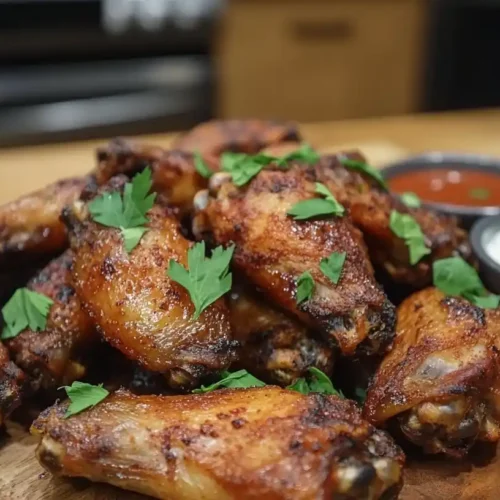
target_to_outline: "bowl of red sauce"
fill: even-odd
[[[486,216],[500,215],[500,159],[474,155],[439,153],[427,153],[391,165],[381,170],[392,192],[397,194],[414,193],[420,198],[422,205],[430,207],[447,214],[458,216],[465,227],[469,228],[478,218]]]

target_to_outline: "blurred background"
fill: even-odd
[[[185,129],[202,120],[212,118],[254,117],[291,119],[305,122],[406,114],[416,112],[487,107],[500,105],[500,70],[497,61],[500,50],[500,0],[11,0],[0,0],[0,145],[24,144],[120,134],[133,134]]]

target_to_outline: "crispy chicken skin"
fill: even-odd
[[[24,391],[26,379],[24,374],[10,359],[8,351],[4,344],[0,343],[0,427],[4,424],[6,419],[12,411],[16,409],[21,403],[21,399]]]
[[[27,195],[0,207],[0,268],[4,268],[45,255],[52,255],[62,252],[67,245],[67,237],[64,225],[60,222],[59,218],[63,208],[78,198],[88,180],[84,178],[72,178],[59,181],[40,190]]]
[[[432,261],[456,255],[460,255],[467,260],[471,260],[471,252],[466,231],[461,229],[454,218],[438,214],[425,208],[407,208],[397,196],[381,189],[373,179],[366,175],[346,168],[341,163],[342,157],[360,161],[367,161],[361,154],[353,152],[325,156],[313,167],[305,167],[310,177],[326,185],[341,204],[349,208],[353,223],[361,230],[369,250],[372,261],[377,268],[382,270],[395,282],[411,285],[416,288],[427,286],[432,282]],[[392,210],[412,215],[419,224],[425,237],[426,245],[431,249],[432,253],[413,266],[409,264],[409,253],[404,241],[396,236],[389,227],[390,215]]]
[[[428,288],[409,297],[398,307],[397,336],[393,348],[381,364],[368,392],[363,415],[373,424],[380,425],[389,420],[398,425],[408,439],[421,446],[429,453],[445,453],[452,456],[463,456],[476,440],[485,441],[498,441],[500,436],[500,310],[483,310],[460,298],[446,297],[435,288]]]
[[[224,173],[215,174],[210,181],[211,192],[198,192],[195,202],[198,212],[194,219],[193,230],[197,237],[208,237],[225,246],[236,243],[233,264],[246,278],[260,288],[279,306],[297,316],[300,320],[322,332],[328,340],[336,342],[343,354],[351,355],[357,352],[375,353],[384,350],[394,335],[394,308],[374,279],[372,269],[361,234],[352,224],[348,216],[316,220],[294,221],[286,212],[297,202],[314,197],[315,183],[310,181],[301,167],[296,166],[287,170],[270,168],[261,172],[242,188],[238,189]],[[333,252],[347,252],[340,282],[335,286],[319,269],[320,260]],[[316,289],[311,299],[296,305],[296,281],[304,271],[310,271],[316,283]]]
[[[194,307],[186,290],[167,276],[166,272],[171,258],[183,265],[187,266],[187,251],[192,244],[181,235],[178,221],[164,208],[157,205],[148,213],[148,230],[131,253],[127,255],[119,230],[103,226],[89,219],[85,203],[78,202],[64,214],[69,230],[71,246],[75,254],[73,269],[74,286],[85,308],[106,340],[128,357],[137,361],[146,369],[166,374],[171,387],[188,388],[196,385],[201,377],[227,368],[233,359],[234,351],[231,335],[228,310],[223,299],[218,300],[204,311],[198,320],[192,320]]]
[[[207,180],[196,171],[193,155],[188,152],[176,150],[168,151],[161,148],[144,144],[121,138],[111,140],[105,147],[97,148],[97,167],[93,173],[98,184],[102,185],[118,174],[124,174],[130,177],[147,167],[151,168],[153,185],[152,190],[158,193],[157,203],[179,208],[182,215],[192,211],[192,200],[197,191],[206,187]],[[206,160],[212,170],[218,170],[218,162]]]
[[[290,141],[297,143],[301,142],[302,138],[295,124],[287,122],[278,122],[253,119],[255,120],[243,120],[211,121],[200,124],[178,138],[173,144],[172,148],[192,152],[197,151],[207,157],[217,158],[225,151],[240,152],[250,154],[255,154],[267,147]]]
[[[28,288],[50,298],[54,301],[49,313],[45,330],[39,331],[25,330],[15,337],[5,341],[13,360],[29,377],[33,391],[41,389],[54,389],[82,378],[86,374],[85,357],[96,344],[98,337],[88,315],[82,310],[80,302],[71,283],[71,267],[74,255],[68,250],[52,262],[28,283]]]
[[[317,337],[314,332],[265,301],[263,297],[251,292],[249,286],[238,285],[233,288],[228,300],[231,316],[231,324],[234,337],[242,346],[239,350],[239,358],[234,367],[245,369],[264,381],[284,386],[290,385],[299,377],[305,376],[309,367],[316,367],[328,374],[332,374],[334,359],[334,348],[322,339]]]
[[[395,498],[401,485],[404,456],[388,435],[363,422],[355,403],[332,396],[302,394],[269,386],[256,389],[223,390],[201,395],[175,396],[135,396],[125,391],[118,391],[92,409],[68,419],[63,419],[66,403],[49,408],[33,423],[32,432],[42,436],[36,455],[43,466],[56,475],[85,477],[91,480],[105,482],[165,500],[203,499],[208,500],[341,500]]]

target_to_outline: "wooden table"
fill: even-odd
[[[380,165],[409,154],[430,150],[460,151],[500,156],[500,110],[477,112],[417,116],[304,125],[303,130],[308,141],[322,149],[338,149],[344,147],[360,147],[376,165]],[[43,471],[34,458],[35,440],[17,427],[11,427],[12,437],[0,451],[0,500],[137,500],[142,497],[105,486],[91,486],[50,478]],[[85,173],[94,166],[94,147],[104,140],[0,150],[0,203],[61,177]],[[441,460],[431,459],[412,467],[406,474],[406,486],[401,498],[407,500],[447,499],[452,500],[495,500],[500,498],[500,487],[497,479],[500,475],[500,462],[496,460],[483,467],[466,461],[456,464]],[[145,140],[167,146],[172,138],[171,134],[144,137]]]

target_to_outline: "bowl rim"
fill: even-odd
[[[453,162],[456,166],[458,170],[465,170],[472,167],[485,171],[496,173],[500,178],[500,159],[491,156],[465,153],[456,153],[432,151],[416,155],[389,164],[381,169],[381,173],[385,180],[395,177],[400,172],[408,171],[438,169],[449,169],[449,162]],[[431,208],[449,213],[453,213],[460,216],[491,216],[500,215],[500,206],[496,205],[480,206],[473,206],[422,200],[422,204]]]
[[[470,244],[475,255],[488,270],[490,272],[494,273],[500,277],[500,265],[492,259],[484,247],[482,240],[482,236],[486,229],[493,225],[498,227],[500,232],[500,215],[490,217],[485,217],[478,220],[473,225],[469,235]]]

